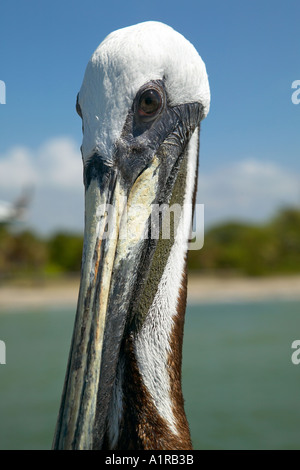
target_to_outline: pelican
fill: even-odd
[[[209,83],[204,63],[191,43],[170,27],[158,22],[146,22],[118,30],[106,37],[90,58],[77,99],[77,111],[82,119],[83,139],[81,149],[84,169],[85,201],[85,228],[80,287],[75,323],[61,404],[53,444],[53,449],[168,450],[192,449],[188,423],[185,415],[181,384],[182,347],[187,285],[186,261],[196,188],[200,122],[208,113],[210,101]],[[156,208],[181,206],[180,219],[167,238],[161,235],[165,212]],[[160,215],[152,220],[155,211]]]

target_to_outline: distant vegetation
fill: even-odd
[[[300,209],[288,208],[279,212],[275,218],[262,225],[258,225],[235,222],[227,222],[211,228],[205,235],[204,247],[199,251],[189,251],[189,270],[207,273],[228,273],[255,276],[279,274],[291,274],[300,273]]]
[[[258,276],[278,274],[291,274],[300,273],[300,210],[292,208],[287,208],[280,211],[275,218],[262,225],[257,225],[238,222],[229,222],[220,224],[208,230],[205,234],[204,246],[200,251],[189,251],[188,266],[190,272],[197,272],[201,274],[228,274]],[[57,233],[46,240],[30,231],[15,233],[4,227],[0,227],[0,281],[18,278],[27,278],[38,281],[67,275],[78,274],[80,269],[83,239],[82,235],[67,233]]]
[[[47,239],[45,239],[29,231],[14,234],[4,227],[0,227],[0,281],[14,279],[27,279],[40,282],[44,280],[61,276],[78,274],[80,270],[83,239],[82,235],[67,233],[58,233]]]

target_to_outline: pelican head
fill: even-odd
[[[184,411],[181,387],[181,360],[183,329],[186,298],[186,259],[196,186],[200,122],[209,112],[210,94],[205,65],[195,49],[183,36],[160,22],[147,22],[112,32],[98,47],[89,61],[77,100],[77,112],[82,117],[83,139],[81,150],[84,170],[85,200],[85,228],[80,290],[71,348],[53,448],[64,449],[190,449],[192,444]],[[167,220],[165,207],[179,206],[180,212],[167,237],[162,236],[163,221]]]

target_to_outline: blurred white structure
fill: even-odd
[[[23,219],[31,199],[32,191],[26,188],[21,195],[14,203],[10,203],[5,201],[0,201],[0,225],[4,225],[9,224],[15,222],[22,221]]]

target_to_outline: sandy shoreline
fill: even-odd
[[[188,286],[188,303],[194,303],[244,301],[267,300],[300,300],[300,276],[292,276],[268,278],[225,278],[190,276]],[[46,284],[39,286],[24,287],[8,285],[0,286],[0,314],[2,310],[12,309],[48,307],[76,307],[79,285],[79,279]]]
[[[190,277],[189,282],[188,296],[189,302],[195,303],[200,302],[215,302],[234,301],[277,300],[300,300],[300,276],[287,276],[283,277],[257,278],[201,278]]]

